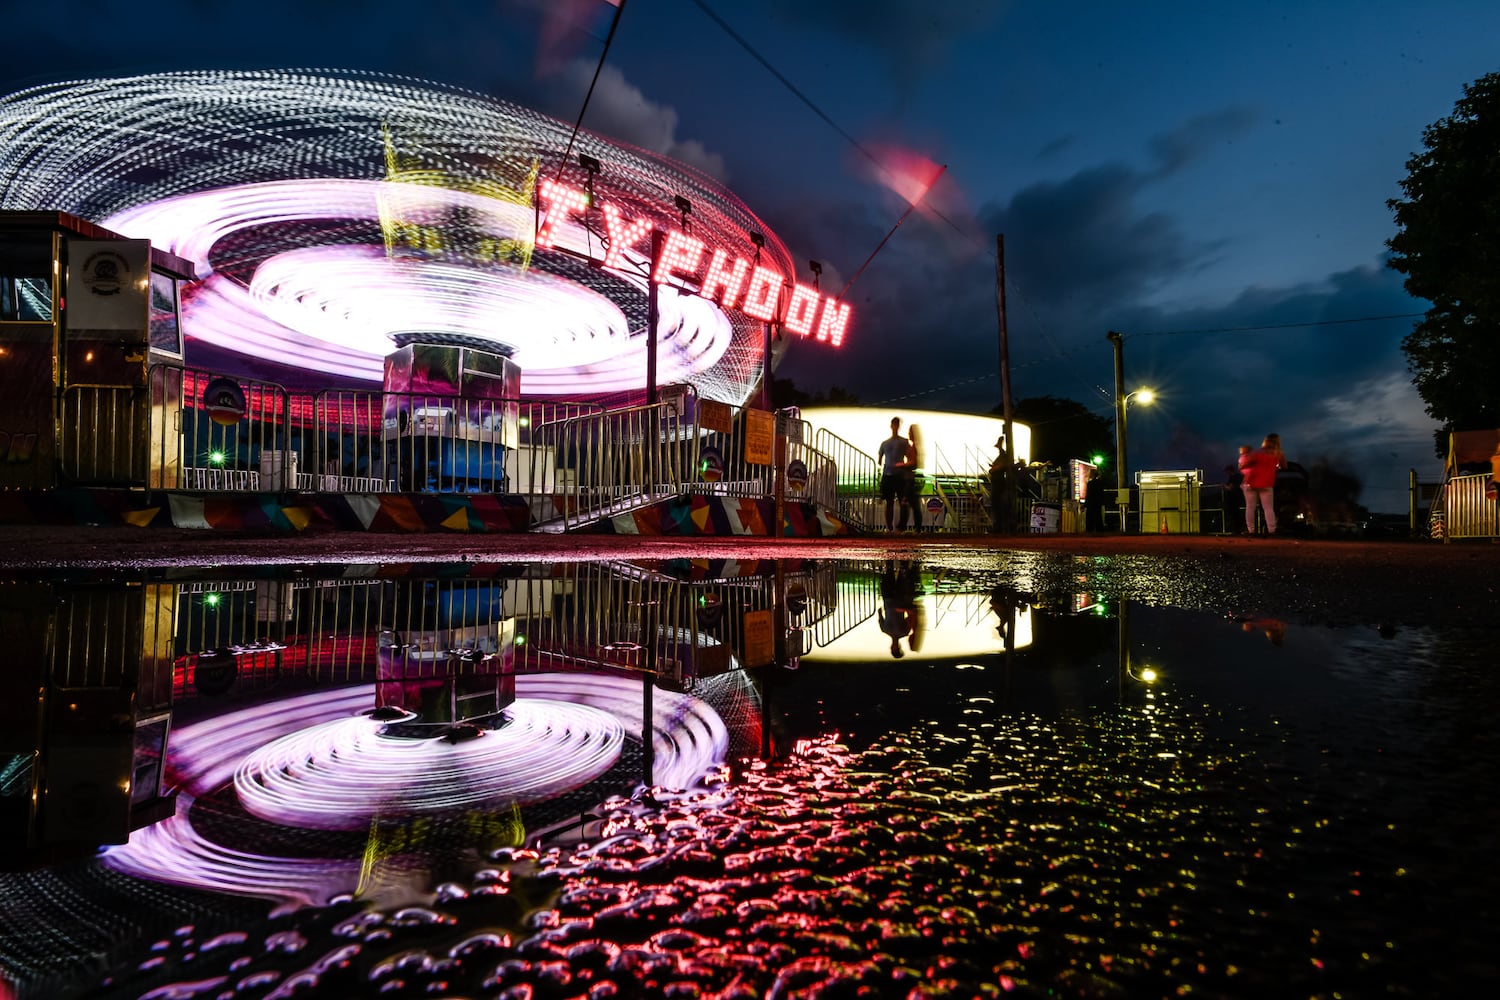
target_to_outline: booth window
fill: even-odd
[[[153,271],[150,284],[151,294],[149,321],[149,344],[153,350],[179,357],[183,354],[179,318],[178,282],[168,275]]]
[[[0,321],[21,322],[50,322],[53,317],[53,246],[51,233],[5,234],[0,240]]]

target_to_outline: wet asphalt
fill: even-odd
[[[840,538],[679,537],[578,534],[391,534],[327,532],[293,536],[110,527],[0,526],[0,574],[14,578],[83,573],[127,576],[172,567],[472,563],[479,564],[614,560],[632,561],[810,559],[876,560],[909,559],[956,568],[1037,599],[1087,588],[1147,604],[1238,614],[1265,614],[1300,623],[1334,625],[1484,627],[1500,624],[1500,545],[1484,540],[1463,541],[1275,538],[1172,535],[869,535]]]

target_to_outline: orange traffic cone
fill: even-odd
[[[1163,515],[1160,521],[1159,533],[1164,534],[1168,534],[1168,525],[1167,518]]]

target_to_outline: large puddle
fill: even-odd
[[[0,965],[17,997],[944,996],[1459,996],[1498,976],[1488,931],[1499,881],[1492,862],[1500,698],[1494,631],[1292,625],[1242,608],[1221,615],[1125,602],[1105,592],[1017,592],[977,563],[681,560],[657,563],[384,566],[44,576],[0,584],[8,722],[0,748],[0,828],[8,870],[0,873]]]

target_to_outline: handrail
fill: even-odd
[[[606,409],[596,402],[543,402],[364,389],[289,390],[283,385],[160,361],[150,367],[144,386],[68,386],[60,405],[69,436],[57,448],[58,465],[71,483],[217,492],[317,492],[347,494],[391,492],[504,494],[527,499],[533,522],[564,530],[673,496],[692,494],[760,499],[811,500],[855,525],[872,524],[879,474],[873,457],[836,435],[805,422],[792,410],[777,411],[777,466],[746,450],[749,408],[729,406],[732,423],[710,430],[699,419],[707,405],[690,385],[664,387],[661,402]]]
[[[1443,537],[1447,540],[1466,538],[1500,538],[1500,504],[1486,496],[1486,484],[1490,477],[1483,473],[1449,478],[1444,485],[1440,506],[1435,500],[1434,509],[1440,508],[1443,516]]]
[[[527,451],[528,483],[548,487],[531,493],[533,515],[540,526],[563,531],[579,524],[637,508],[667,493],[677,493],[697,457],[696,421],[686,420],[675,405],[662,402],[570,417],[533,426]]]
[[[870,527],[882,522],[883,515],[877,511],[879,476],[878,464],[873,456],[825,428],[819,428],[814,435],[814,450],[830,458],[836,470],[835,494],[837,499],[837,513],[844,521],[863,527]]]

